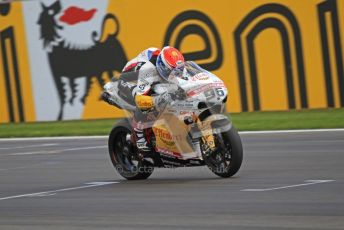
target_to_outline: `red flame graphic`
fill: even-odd
[[[95,9],[85,10],[81,8],[75,6],[71,6],[65,10],[63,15],[61,16],[59,20],[66,23],[70,25],[74,25],[81,22],[85,22],[91,20],[97,10]]]

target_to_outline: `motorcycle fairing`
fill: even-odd
[[[169,154],[175,157],[185,159],[198,157],[200,155],[194,151],[190,145],[187,140],[188,132],[188,127],[177,117],[172,114],[164,114],[160,119],[155,122],[153,126],[153,131],[155,135],[156,141],[156,151],[162,151],[167,154]]]

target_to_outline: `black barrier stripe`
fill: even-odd
[[[303,57],[303,51],[301,33],[300,28],[296,19],[296,18],[291,11],[288,11],[290,22],[292,26],[292,28],[294,32],[294,42],[296,54],[296,59],[298,72],[299,88],[299,93],[301,100],[301,107],[304,108],[308,108],[307,90],[306,85],[305,73]]]
[[[344,73],[343,64],[342,47],[341,43],[340,34],[339,22],[338,17],[337,2],[332,0],[333,1],[328,1],[331,6],[332,16],[333,34],[335,49],[336,62],[337,70],[338,85],[340,96],[340,103],[341,107],[344,107]]]
[[[11,88],[9,88],[8,88],[7,92],[10,92],[6,95],[10,96],[12,112],[9,113],[13,115],[12,116],[11,121],[14,121],[14,106],[12,105],[13,101],[11,97],[12,93],[15,93],[17,98],[17,105],[18,109],[19,121],[22,122],[25,120],[24,117],[23,105],[22,100],[22,96],[19,73],[16,48],[14,40],[14,34],[13,27],[8,28],[2,32],[2,47],[5,52],[3,53],[4,59],[6,59],[4,63],[6,70],[6,80],[7,78],[6,87],[10,87],[10,79],[9,68],[13,68],[15,84],[15,91],[17,92],[11,92]],[[12,49],[8,52],[11,52],[12,62],[13,66],[8,66],[7,53],[6,47],[5,43],[7,38],[10,42],[10,49]]]
[[[253,105],[253,109],[256,111],[260,110],[260,104],[259,89],[258,84],[257,73],[255,53],[253,41],[254,41],[254,36],[256,35],[251,36],[249,36],[253,34],[249,34],[247,38],[247,46],[248,52],[249,66],[251,81],[252,97]],[[250,32],[255,32],[254,30]],[[260,29],[258,28],[256,27],[256,29]]]
[[[25,121],[23,105],[23,100],[21,86],[21,81],[19,73],[19,69],[17,55],[17,51],[15,41],[14,30],[12,29],[13,30],[9,30],[9,38],[11,43],[12,59],[13,66],[14,70],[15,78],[16,89],[18,106],[19,114],[19,121],[21,122]]]
[[[9,69],[7,57],[6,46],[5,41],[6,43],[6,38],[4,35],[4,31],[8,30],[9,28],[5,30],[0,32],[1,53],[2,54],[3,64],[4,73],[5,79],[5,83],[6,87],[5,88],[7,99],[7,104],[9,116],[10,123],[15,121],[14,116],[13,102],[11,92],[10,78],[9,73]]]
[[[318,5],[318,15],[320,31],[321,42],[322,52],[323,58],[322,56],[324,68],[325,81],[327,100],[327,106],[330,107],[334,107],[334,95],[332,83],[332,73],[330,65],[330,59],[328,43],[328,38],[326,28],[326,23],[325,12],[329,10],[329,6],[327,2],[323,2],[319,4]]]
[[[291,65],[291,59],[289,39],[287,30],[284,24],[279,20],[275,18],[266,18],[258,23],[252,31],[248,34],[247,38],[249,59],[250,66],[251,78],[253,90],[254,110],[260,110],[260,106],[258,86],[257,79],[257,73],[255,56],[254,45],[254,40],[259,33],[264,30],[268,28],[275,28],[280,32],[282,40],[284,62],[287,86],[288,101],[288,105],[289,109],[295,109],[295,97],[293,85],[293,75],[290,67]]]
[[[241,101],[242,112],[248,111],[248,103],[246,85],[245,72],[244,67],[243,52],[242,45],[240,37],[241,34],[239,33],[234,33],[234,39],[236,50],[235,48],[237,60],[237,65],[239,78],[239,82]]]

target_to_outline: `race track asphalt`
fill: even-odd
[[[213,174],[205,167],[170,169],[157,169],[150,178],[144,181],[127,181],[118,176],[109,159],[106,144],[106,138],[27,140],[0,140],[0,229],[165,229],[259,229],[263,230],[278,229],[344,229],[344,131],[241,134],[244,148],[244,162],[238,174],[229,179],[222,179]]]

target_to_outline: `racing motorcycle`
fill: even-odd
[[[168,82],[163,82],[152,86],[152,91],[156,96],[166,94],[175,95],[174,100],[159,106],[148,121],[141,124],[145,137],[152,151],[144,155],[140,154],[136,146],[136,136],[133,131],[132,122],[133,115],[137,110],[130,88],[136,87],[138,76],[137,72],[122,73],[119,78],[114,78],[104,86],[102,96],[103,100],[125,111],[128,116],[124,119],[119,120],[111,130],[108,141],[108,148],[111,160],[118,173],[128,180],[145,179],[151,175],[155,167],[178,167],[207,166],[212,172],[221,177],[231,177],[238,171],[241,166],[243,158],[243,150],[240,137],[228,116],[224,114],[225,105],[228,93],[223,81],[213,74],[203,69],[192,61],[186,61],[183,68],[177,68],[171,72]]]

